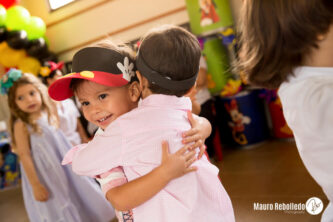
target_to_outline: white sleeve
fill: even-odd
[[[329,139],[333,141],[333,84],[328,82],[321,84],[316,84],[314,88],[309,89],[305,89],[308,95],[304,101],[304,120],[309,127],[309,128],[314,130],[316,134],[320,135],[325,140]]]

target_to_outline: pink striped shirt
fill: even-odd
[[[168,140],[170,152],[173,153],[182,147],[182,141],[181,133],[191,128],[187,118],[186,111],[191,109],[191,103],[190,98],[152,94],[140,102],[137,108],[123,115],[109,125],[101,135],[96,135],[92,141],[88,143],[84,149],[78,149],[71,158],[73,171],[78,174],[92,176],[99,175],[118,166],[122,166],[128,180],[131,181],[148,173],[160,164],[161,156],[161,140]],[[219,221],[234,222],[234,215],[232,205],[229,197],[218,178],[218,169],[207,160],[205,156],[193,164],[198,167],[197,171],[173,180],[161,191],[148,201],[133,210],[134,222],[153,222],[157,221],[164,222],[206,222]]]

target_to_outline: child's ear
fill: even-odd
[[[139,99],[141,95],[141,88],[139,82],[135,81],[131,83],[129,87],[129,95],[132,102],[137,102]]]
[[[192,97],[193,96],[196,94],[196,82],[187,92],[184,96]]]
[[[142,91],[143,88],[143,78],[140,72],[140,71],[137,70],[136,73],[136,75],[139,81],[139,86]]]

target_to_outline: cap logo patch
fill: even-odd
[[[82,77],[89,78],[93,79],[94,77],[94,73],[90,71],[83,71],[81,72],[80,73],[80,74]]]
[[[131,79],[135,74],[133,70],[134,66],[134,64],[129,62],[129,61],[128,57],[125,57],[124,60],[124,64],[123,64],[120,62],[117,63],[117,66],[122,73],[123,74],[123,78],[128,81],[132,80]]]

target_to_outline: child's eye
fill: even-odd
[[[36,93],[33,91],[31,91],[30,94],[32,96]]]
[[[17,99],[21,101],[22,99],[23,101],[23,96],[19,96]]]
[[[82,104],[80,105],[84,106],[88,106],[89,104],[90,103],[85,101],[80,103]]]
[[[107,96],[107,94],[101,94],[100,96],[99,94],[99,99],[103,99],[102,100],[106,98]]]

